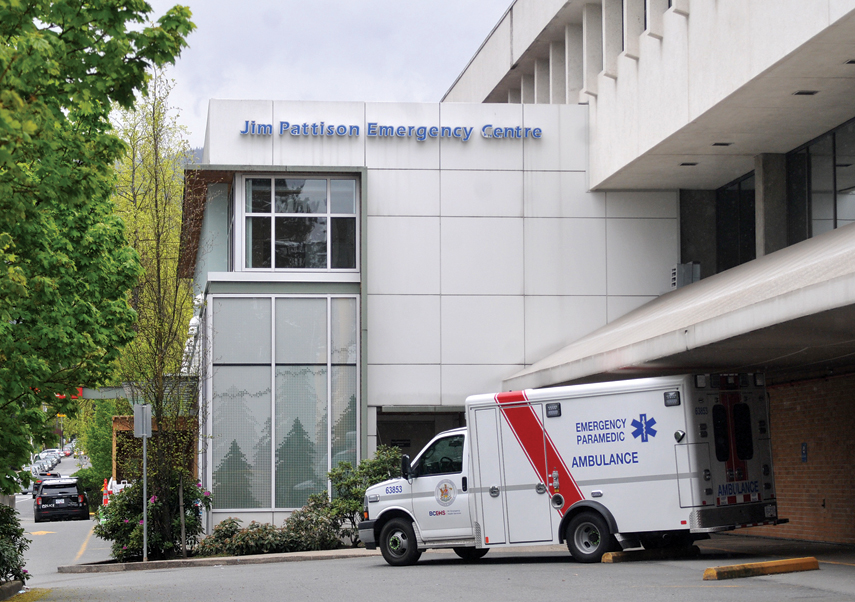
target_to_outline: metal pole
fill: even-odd
[[[183,494],[183,474],[181,474],[179,481],[179,507],[180,515],[181,535],[182,557],[187,558],[186,538],[185,517]]]
[[[147,562],[148,558],[147,557],[147,437],[143,436],[143,529],[143,561]]]

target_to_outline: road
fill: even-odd
[[[35,523],[33,519],[33,497],[29,494],[16,495],[16,507],[20,514],[21,524],[31,542],[29,550],[25,553],[26,563],[25,567],[33,576],[29,584],[48,583],[55,576],[57,567],[61,565],[101,561],[109,558],[109,543],[97,538],[92,533],[94,521],[59,521]],[[69,476],[86,465],[73,458],[66,458],[60,462],[54,470],[64,476]]]
[[[855,600],[855,565],[823,563],[818,571],[717,582],[702,582],[704,568],[735,562],[730,555],[708,551],[699,559],[613,564],[578,564],[564,551],[549,551],[540,553],[492,553],[476,564],[464,564],[449,552],[427,552],[415,567],[390,568],[380,557],[258,565],[210,567],[116,573],[57,575],[40,587],[50,588],[42,602],[81,600],[121,602],[171,600],[217,602],[256,600],[275,600],[327,602],[355,599],[376,602],[499,601],[584,601],[622,600],[660,602],[664,599],[678,599],[682,602],[703,602],[738,599],[781,602],[791,600]]]

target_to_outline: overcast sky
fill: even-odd
[[[438,102],[510,5],[512,0],[240,0],[149,0],[157,18],[175,3],[189,4],[197,29],[188,38],[189,45],[169,73],[176,83],[171,102],[181,110],[181,121],[189,128],[191,147],[203,146],[208,99],[333,100],[408,102]]]

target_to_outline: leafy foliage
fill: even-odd
[[[125,400],[91,400],[93,411],[81,437],[81,447],[89,458],[93,473],[102,480],[111,476],[113,471],[112,466],[113,453],[112,448],[112,420],[115,415],[129,412],[129,406]]]
[[[24,553],[29,547],[30,540],[24,537],[24,530],[20,525],[17,511],[10,507],[0,504],[0,582],[18,580],[25,582],[31,575],[23,568],[25,563]]]
[[[0,489],[12,494],[14,480],[8,477],[28,461],[30,452],[50,440],[50,424],[57,413],[72,414],[75,386],[96,386],[108,379],[120,348],[132,339],[135,314],[126,297],[140,273],[138,255],[125,244],[124,227],[109,201],[115,183],[114,167],[125,147],[112,132],[109,117],[113,102],[127,108],[133,104],[136,92],[146,90],[146,68],[175,61],[193,27],[187,7],[173,7],[155,24],[145,25],[152,8],[142,0],[0,0],[0,415],[0,476]]]
[[[97,536],[111,542],[111,555],[120,562],[143,558],[143,529],[142,482],[137,482],[113,495],[109,504],[102,509],[101,520],[94,530]],[[181,536],[179,494],[179,482],[177,477],[165,496],[151,495],[146,502],[149,523],[148,536],[148,557],[153,560],[173,557],[181,554]],[[188,545],[192,549],[198,542],[198,537],[203,531],[201,508],[211,509],[211,495],[193,480],[185,479],[183,490],[185,529]],[[168,520],[169,524],[163,524],[163,520]]]
[[[305,507],[292,513],[281,528],[265,523],[251,522],[247,528],[241,528],[239,519],[229,518],[216,525],[211,535],[202,540],[197,549],[197,554],[205,556],[219,555],[236,556],[244,555],[334,549],[340,546],[339,531],[339,524],[332,514],[326,494],[312,494]]]
[[[354,548],[359,544],[358,531],[359,516],[362,510],[366,489],[372,485],[400,476],[401,453],[399,448],[382,445],[377,448],[374,458],[363,459],[355,469],[349,462],[342,462],[328,474],[334,493],[331,508],[333,515],[341,524],[341,536],[350,538]]]
[[[77,471],[72,476],[78,479],[78,484],[83,488],[87,495],[89,504],[89,510],[95,512],[102,503],[103,495],[102,490],[104,478],[92,467],[88,467]]]

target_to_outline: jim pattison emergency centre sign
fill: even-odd
[[[439,138],[457,139],[463,142],[469,141],[475,131],[474,127],[459,126],[389,125],[369,122],[364,129],[366,138],[397,138],[414,139],[418,142],[424,142],[430,139]],[[293,137],[361,137],[362,129],[359,125],[329,124],[323,121],[310,123],[302,122],[278,121],[278,135]],[[537,127],[512,126],[508,127],[486,123],[480,129],[481,137],[491,139],[540,139],[543,134],[542,129]],[[257,123],[256,121],[245,120],[239,133],[244,136],[272,136],[274,132],[274,124]]]

